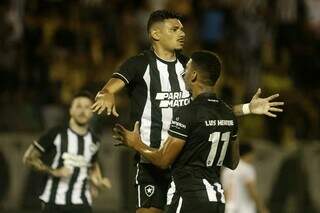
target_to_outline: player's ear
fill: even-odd
[[[159,28],[154,26],[154,27],[151,28],[149,34],[152,40],[157,41],[161,40],[160,39],[160,30]]]
[[[193,71],[193,73],[191,75],[191,82],[193,82],[194,83],[197,79],[198,75],[197,72]]]
[[[160,39],[159,31],[155,29],[152,29],[150,33],[151,39],[155,41],[159,41]]]

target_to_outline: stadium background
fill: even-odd
[[[320,136],[319,132],[320,98],[318,74],[320,70],[320,0],[132,0],[1,0],[0,7],[0,152],[0,212],[35,212],[39,205],[36,196],[39,190],[41,177],[23,166],[21,159],[26,147],[46,129],[65,121],[68,104],[73,94],[82,88],[96,93],[109,78],[116,67],[127,58],[149,46],[145,27],[150,12],[156,9],[170,9],[184,15],[184,24],[187,40],[184,53],[189,54],[194,50],[201,49],[213,50],[222,56],[224,63],[224,73],[218,85],[218,93],[230,104],[248,102],[258,87],[262,88],[264,96],[279,92],[282,100],[286,102],[283,113],[276,119],[260,116],[251,116],[240,118],[240,139],[253,141],[257,151],[256,165],[258,177],[258,188],[271,212],[281,213],[320,212]],[[100,159],[105,175],[111,178],[113,189],[101,193],[94,203],[94,210],[98,212],[133,212],[134,204],[133,178],[134,172],[133,153],[126,149],[113,147],[110,135],[111,126],[116,122],[126,122],[128,100],[123,92],[117,100],[120,113],[120,120],[104,116],[95,117],[93,125],[104,137]]]

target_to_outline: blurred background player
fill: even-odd
[[[102,177],[98,161],[97,161],[100,142],[99,138],[90,130],[89,123],[93,115],[91,109],[92,101],[91,94],[86,92],[81,92],[74,96],[69,109],[70,119],[68,125],[59,127],[52,128],[29,147],[24,155],[23,162],[34,169],[47,175],[47,180],[43,191],[39,198],[43,202],[42,212],[91,212],[92,197],[90,192],[91,182],[95,187],[102,188],[111,188],[110,181],[106,178]]]
[[[170,123],[175,111],[180,107],[187,106],[190,102],[190,94],[186,87],[182,77],[188,58],[179,52],[183,49],[185,38],[185,33],[181,21],[181,17],[174,13],[164,10],[159,10],[151,13],[147,26],[148,35],[151,42],[151,49],[145,51],[126,60],[113,74],[111,78],[97,95],[92,110],[101,114],[105,109],[109,115],[119,116],[116,108],[114,95],[126,86],[128,90],[131,101],[131,108],[130,121],[131,125],[134,121],[140,121],[140,132],[142,141],[151,148],[160,148],[168,136],[167,130],[169,129]],[[165,205],[166,201],[166,195],[170,178],[170,174],[168,170],[162,170],[154,166],[147,160],[142,157],[137,164],[137,173],[135,182],[137,194],[137,202],[136,204],[137,212],[161,212]],[[261,92],[260,88],[249,104],[240,105],[234,106],[233,111],[237,116],[250,113],[259,114],[264,114],[273,117],[277,116],[272,112],[281,112],[282,110],[276,107],[283,105],[283,102],[270,102],[279,95],[278,94],[265,98],[258,98]],[[153,189],[152,193],[146,193],[146,189],[151,185]]]
[[[251,144],[247,142],[243,142],[245,143],[240,143],[240,161],[238,167],[233,171],[228,169],[224,169],[221,176],[223,187],[225,192],[226,202],[226,213],[269,213],[258,193],[257,188],[256,172],[253,164],[254,162],[254,150]]]

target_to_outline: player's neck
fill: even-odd
[[[153,45],[153,50],[156,55],[161,59],[169,62],[172,61],[176,60],[176,56],[175,51],[169,50],[167,50],[163,48],[158,45]]]
[[[194,85],[192,89],[192,98],[194,99],[198,96],[204,93],[214,93],[214,87],[210,86],[198,85]]]
[[[88,124],[84,125],[80,125],[76,123],[78,122],[73,121],[75,120],[71,118],[69,122],[69,126],[71,130],[80,135],[85,135],[88,131]]]

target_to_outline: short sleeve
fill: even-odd
[[[93,163],[98,162],[98,155],[99,151],[98,151],[92,156],[91,161],[92,165]]]
[[[92,164],[98,161],[99,152],[101,141],[100,143],[100,139],[96,134],[92,133],[92,137],[93,143],[90,148],[93,152],[91,159],[91,162]]]
[[[135,78],[136,78],[139,73],[145,69],[146,69],[147,63],[145,62],[145,58],[143,54],[141,54],[130,58],[127,60],[112,74],[112,78],[117,78],[121,80],[126,84],[128,84]]]
[[[54,141],[56,137],[59,133],[60,128],[53,128],[49,130],[38,139],[33,142],[34,147],[35,147],[40,151],[44,153],[49,151],[56,146],[54,146]]]
[[[98,161],[99,151],[100,146],[100,142],[98,142],[94,145],[96,145],[96,150],[93,154],[91,159],[91,163],[94,163]]]
[[[234,119],[234,124],[231,136],[231,141],[235,141],[237,139],[238,127],[238,123],[236,117]]]
[[[185,140],[188,138],[189,131],[190,127],[190,120],[187,112],[187,108],[181,108],[173,117],[172,121],[171,122],[170,127],[168,131],[168,134],[171,136]]]
[[[247,166],[244,170],[242,176],[243,174],[243,176],[245,183],[251,182],[256,180],[256,173],[253,167],[254,166]]]

